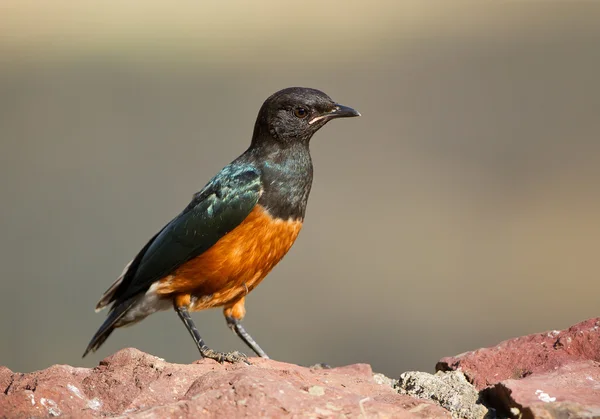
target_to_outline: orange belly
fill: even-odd
[[[222,306],[240,299],[257,286],[260,282],[283,257],[291,247],[298,235],[302,226],[302,221],[283,220],[274,218],[261,206],[257,205],[244,221],[204,253],[179,267],[171,274],[161,280],[156,291],[159,295],[178,297],[191,296],[189,310],[195,311],[213,307]]]

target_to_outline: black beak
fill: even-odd
[[[336,104],[334,108],[335,109],[330,112],[330,118],[349,117],[353,117],[362,116],[359,112],[352,108],[343,105],[337,104]]]
[[[308,124],[312,124],[321,120],[328,121],[335,118],[354,117],[361,116],[361,114],[357,111],[352,108],[339,104],[335,104],[334,108],[329,112],[316,117],[310,120]]]

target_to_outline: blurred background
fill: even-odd
[[[4,0],[0,6],[0,363],[22,373],[60,363],[90,367],[120,348],[132,346],[174,362],[189,363],[199,358],[193,343],[174,311],[155,314],[134,327],[116,331],[98,353],[81,360],[81,354],[106,313],[94,314],[96,301],[146,241],[188,203],[193,193],[248,146],[257,110],[268,95],[287,86],[309,86],[323,90],[336,100],[359,110],[364,117],[330,123],[312,140],[315,178],[304,229],[289,255],[247,300],[246,327],[273,359],[307,365],[322,361],[335,365],[364,362],[395,378],[404,370],[433,370],[437,359],[525,334],[561,328],[600,314],[600,81],[600,2],[487,2],[381,1],[227,2],[93,1],[89,2]],[[248,350],[227,328],[220,309],[192,315],[208,345],[219,350]]]

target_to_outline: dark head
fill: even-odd
[[[336,118],[360,116],[360,113],[351,108],[335,103],[328,95],[316,89],[297,87],[292,87],[278,91],[267,99],[261,107],[256,122],[252,144],[268,139],[283,143],[300,142],[308,144],[311,136],[329,121]]]

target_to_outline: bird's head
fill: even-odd
[[[253,141],[260,141],[261,137],[269,136],[279,142],[285,143],[296,142],[308,142],[314,133],[331,120],[337,118],[361,116],[359,112],[349,107],[335,103],[328,95],[316,89],[297,87],[292,87],[278,91],[267,99],[263,104],[259,112],[256,122]]]

